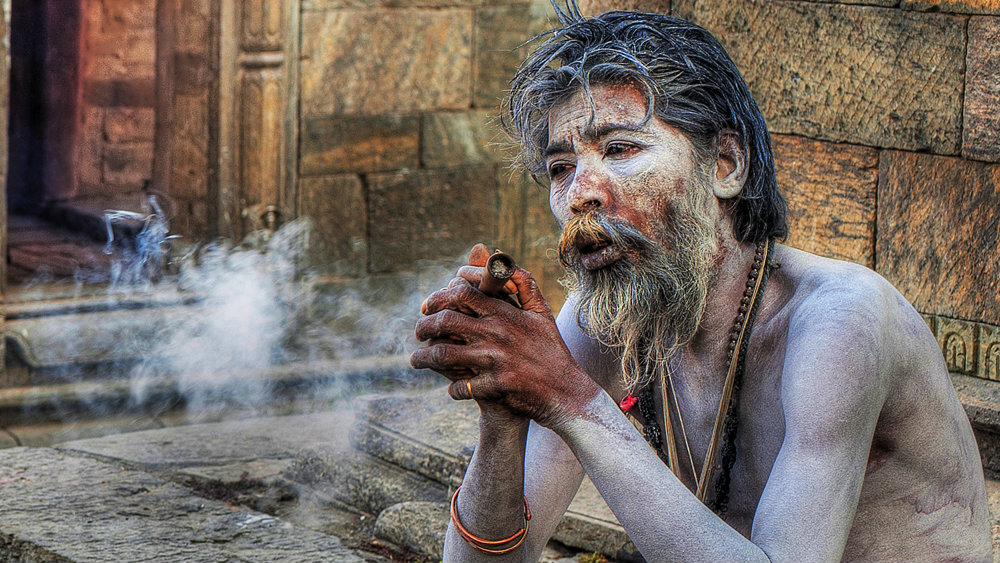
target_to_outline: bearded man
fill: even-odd
[[[488,252],[478,245],[450,285],[426,298],[415,334],[429,345],[411,355],[413,367],[434,369],[453,381],[448,390],[453,399],[478,401],[481,412],[479,445],[454,499],[444,561],[535,561],[586,473],[590,477],[646,561],[990,561],[991,545],[982,469],[971,427],[954,392],[936,341],[919,315],[888,282],[864,267],[810,255],[774,242],[786,236],[785,205],[775,185],[770,142],[762,117],[738,71],[717,41],[700,27],[665,16],[615,11],[586,20],[572,7],[559,14],[563,25],[521,65],[505,109],[506,121],[523,146],[524,163],[549,182],[551,209],[563,229],[559,255],[568,272],[569,299],[556,320],[528,272],[517,270],[510,286],[517,300],[492,298],[477,290]]]

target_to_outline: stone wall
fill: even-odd
[[[556,302],[560,302],[555,265],[544,257],[555,241],[554,223],[547,211],[547,194],[529,179],[510,170],[505,161],[505,140],[495,122],[500,97],[524,52],[516,49],[526,38],[547,28],[548,2],[455,0],[403,1],[304,0],[301,19],[299,210],[316,220],[321,248],[320,262],[337,278],[373,276],[404,280],[425,260],[455,259],[479,240],[506,250],[537,274]]]
[[[153,149],[155,118],[155,28],[156,0],[85,0],[83,4],[81,33],[82,37],[80,58],[82,90],[79,137],[77,144],[75,190],[52,193],[55,199],[118,196],[139,191],[145,181],[152,179]]]
[[[721,0],[630,1],[586,0],[580,6],[586,15],[621,7],[663,12],[690,19],[716,33],[741,68],[772,129],[779,184],[789,200],[792,232],[787,244],[828,256],[864,264],[886,277],[927,317],[954,372],[1000,380],[1000,215],[995,205],[1000,199],[1000,3],[994,0],[906,2],[883,0],[841,2]],[[505,168],[494,119],[498,100],[523,52],[514,48],[532,33],[546,28],[551,11],[545,2],[454,0],[398,1],[304,0],[303,11],[300,192],[304,211],[324,205],[318,219],[339,275],[390,275],[413,270],[419,260],[455,255],[479,239],[503,246],[536,272],[551,300],[561,302],[553,253],[556,234],[543,190]]]
[[[872,1],[857,6],[846,3],[673,0],[673,13],[699,23],[717,35],[741,68],[773,131],[779,183],[789,200],[792,219],[790,245],[870,266],[898,287],[925,317],[939,339],[952,372],[1000,380],[1000,211],[1000,134],[1000,2],[916,2]]]

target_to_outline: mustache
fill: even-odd
[[[643,234],[632,224],[620,219],[610,217],[598,211],[591,211],[572,217],[563,228],[558,247],[558,258],[564,267],[573,268],[579,261],[582,248],[611,245],[618,246],[640,254],[652,247],[655,243]]]

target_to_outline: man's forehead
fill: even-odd
[[[599,138],[613,131],[623,130],[630,131],[646,131],[650,124],[646,97],[635,87],[628,85],[597,85],[592,87],[588,96],[581,87],[570,97],[556,105],[550,111],[548,117],[549,146],[545,151],[546,155],[551,152],[550,148],[569,142],[575,137],[586,138]]]

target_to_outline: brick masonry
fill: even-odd
[[[1000,165],[990,165],[953,158],[884,150],[880,156],[876,254],[876,270],[897,286],[920,311],[956,318],[1000,324],[1000,262],[997,255],[1000,244],[1000,213],[996,204],[1000,199]]]
[[[304,118],[301,136],[300,168],[303,175],[314,175],[345,172],[373,172],[417,167],[419,160],[419,133],[420,117],[415,115],[382,115],[373,117],[361,116],[329,116]]]
[[[830,143],[777,134],[773,139],[778,186],[788,202],[790,234],[786,244],[821,255],[855,262],[870,267],[874,266],[874,244],[876,193],[878,174],[878,155],[876,150],[866,147]]]
[[[455,169],[410,171],[368,175],[368,205],[370,244],[369,267],[372,274],[415,269],[419,260],[434,260],[459,258],[476,242],[495,240],[497,230],[497,191],[494,174],[482,174],[474,168],[453,168]]]
[[[362,276],[366,273],[368,249],[366,239],[367,220],[363,184],[358,176],[349,174],[312,178],[302,178],[299,183],[300,209],[307,210],[313,221],[313,235],[310,239],[310,260],[317,270],[344,276]]]
[[[534,0],[530,3],[515,3],[478,9],[475,16],[475,57],[473,73],[473,103],[475,107],[492,109],[497,107],[508,87],[509,82],[521,61],[529,51],[528,47],[517,48],[530,38],[551,28],[550,16],[552,12],[547,2]]]
[[[1000,79],[1000,18],[975,17],[970,18],[968,30],[969,40],[967,59],[964,114],[963,145],[963,155],[968,158],[998,162],[1000,158]]]
[[[465,9],[422,10],[414,9],[395,9],[355,10],[304,12],[301,73],[302,110],[305,115],[406,113],[414,110],[461,109],[469,108],[472,34],[472,11]]]
[[[954,101],[962,99],[965,18],[955,16],[856,6],[794,2],[753,2],[746,0],[676,0],[673,4],[674,14],[689,18],[713,32],[727,48],[747,80],[773,131],[833,141],[953,154],[959,151],[961,136],[961,106]]]

